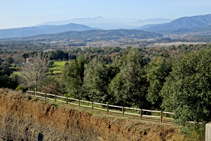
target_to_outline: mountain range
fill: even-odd
[[[190,33],[188,34],[194,33],[198,33],[202,34],[207,31],[206,30],[206,29],[210,30],[209,26],[211,25],[211,14],[207,14],[209,15],[201,15],[189,17],[182,17],[172,21],[168,23],[162,24],[158,24],[146,25],[138,28],[136,28],[141,30],[155,32],[163,34],[179,34]]]
[[[45,34],[51,34],[64,32],[71,31],[81,31],[92,30],[94,29],[85,25],[72,23],[68,23],[70,24],[62,25],[44,25],[40,26],[26,27],[21,28],[5,29],[0,30],[0,38],[12,38],[23,37],[36,35]]]
[[[7,38],[14,38],[32,36],[46,34],[53,34],[66,32],[71,31],[80,31],[101,30],[107,30],[111,28],[116,28],[108,31],[117,31],[119,31],[115,29],[121,29],[121,27],[125,27],[124,29],[131,29],[123,32],[128,32],[128,36],[133,29],[147,31],[150,35],[152,32],[161,34],[166,36],[179,35],[186,35],[184,36],[193,35],[211,35],[211,14],[207,15],[201,15],[189,17],[182,17],[175,20],[165,19],[160,18],[154,19],[139,20],[131,19],[104,19],[103,17],[89,18],[84,18],[74,19],[67,21],[49,22],[41,24],[36,26],[30,27],[17,28],[9,29],[0,29],[0,39]],[[141,24],[145,25],[138,28],[133,28],[138,25],[143,25]],[[166,21],[168,23],[162,23]],[[83,36],[81,33],[81,38]],[[111,34],[115,34],[114,32]]]
[[[53,34],[49,34],[32,36],[19,38],[11,39],[14,41],[21,41],[19,40],[26,41],[32,41],[32,40],[37,42],[39,41],[44,42],[59,41],[63,42],[78,41],[86,42],[99,41],[105,41],[124,40],[143,39],[162,38],[163,36],[162,34],[156,33],[138,30],[132,29],[134,30],[128,29],[118,29],[116,30],[97,30],[79,31],[70,31],[61,33]]]

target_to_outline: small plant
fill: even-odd
[[[25,88],[21,85],[20,85],[14,90],[17,91],[22,90],[22,92]]]
[[[192,125],[187,125],[181,129],[179,134],[182,135],[184,135],[191,140],[196,141],[200,140],[204,140],[205,136],[205,130],[204,126],[206,125],[202,124],[200,125],[194,125],[196,126]]]
[[[32,96],[30,95],[26,95],[28,94],[24,95],[24,100],[31,100],[32,98]]]
[[[45,104],[49,102],[47,100],[43,100],[42,103],[43,104]]]
[[[136,122],[138,123],[135,123],[135,126],[140,125],[140,122]]]
[[[58,104],[54,103],[52,104],[50,104],[56,107],[58,107]]]
[[[86,113],[87,113],[91,116],[94,114],[89,111],[86,111]]]
[[[34,100],[36,102],[40,99],[36,97]]]

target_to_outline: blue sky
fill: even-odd
[[[211,0],[173,0],[175,1],[169,0],[0,0],[0,18],[1,20],[0,25],[0,29],[18,27],[31,26],[45,22],[52,21],[70,20],[71,19],[77,18],[96,17],[101,16],[104,18],[133,18],[140,19],[159,18],[163,18],[174,19],[185,16],[202,15],[207,14],[211,14]]]

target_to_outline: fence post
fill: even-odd
[[[68,104],[68,98],[66,96],[66,104]]]
[[[107,103],[107,115],[109,111],[109,105]]]
[[[122,114],[124,117],[124,105],[122,108]]]
[[[142,121],[142,109],[140,109],[140,118]]]
[[[163,111],[160,111],[160,121],[162,124],[162,120],[163,116],[162,118],[163,114],[162,116]]]
[[[45,100],[46,98],[46,92],[45,94]]]
[[[34,96],[36,96],[36,87],[34,91]]]
[[[93,100],[92,102],[92,110],[93,108]]]
[[[56,103],[56,93],[54,96],[55,101]]]
[[[80,99],[78,102],[78,108],[80,108]]]
[[[205,141],[210,141],[211,139],[211,133],[210,135],[211,131],[211,122],[210,122],[206,124],[205,127]]]

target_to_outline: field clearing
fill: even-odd
[[[13,71],[13,74],[21,75],[20,72],[16,71]]]
[[[191,45],[191,44],[195,45],[200,44],[208,44],[204,42],[172,42],[170,43],[156,43],[153,45],[149,45],[146,47],[168,47],[174,45],[176,46],[184,44],[187,45]]]
[[[66,62],[69,62],[67,61],[55,61],[53,66],[49,68],[49,71],[53,71],[53,74],[61,74],[62,70],[65,65]],[[13,74],[21,75],[19,71],[20,69],[21,71],[21,67],[17,67],[13,68],[15,67],[11,67],[9,68],[13,70]]]
[[[53,74],[61,74],[62,71],[53,71]]]
[[[51,68],[50,66],[50,70],[56,70],[54,69],[59,70],[60,70],[64,67],[66,62],[69,62],[67,61],[54,61],[54,64]]]

